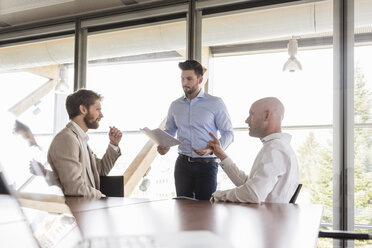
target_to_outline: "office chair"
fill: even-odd
[[[197,199],[191,197],[183,196],[177,196],[172,199],[179,200],[192,200],[197,201]]]
[[[320,230],[318,236],[320,238],[331,238],[336,239],[351,240],[371,240],[372,238],[372,234],[370,233],[366,233],[350,231],[332,230],[333,231],[324,230]],[[296,190],[289,203],[295,204],[293,203],[295,203],[301,189],[302,185],[303,184],[299,184]]]
[[[100,176],[100,191],[107,196],[112,197],[124,197],[124,176]]]
[[[295,204],[297,198],[299,194],[302,187],[302,183],[301,185],[300,183],[296,189],[296,190],[294,194],[290,200],[289,203]]]
[[[372,234],[370,233],[366,233],[350,231],[332,230],[331,231],[325,230],[320,230],[318,236],[320,238],[331,238],[335,239],[352,240],[371,240],[372,238]]]

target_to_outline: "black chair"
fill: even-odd
[[[290,200],[289,203],[295,204],[297,198],[299,194],[302,187],[302,184],[299,184],[294,194]]]
[[[371,240],[372,238],[372,234],[370,233],[366,233],[350,231],[332,230],[331,231],[325,230],[320,230],[319,233],[318,237],[323,238],[343,239],[344,240]]]
[[[174,197],[173,199],[178,200],[192,200],[196,201],[197,199],[191,197],[183,196],[176,196],[178,197]]]
[[[107,196],[112,197],[124,197],[124,176],[100,176],[100,191]]]

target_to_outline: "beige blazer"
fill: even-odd
[[[100,181],[99,176],[108,174],[114,165],[117,158],[121,155],[120,151],[118,152],[109,145],[102,159],[97,158],[95,154],[88,148],[94,178],[89,178],[88,168],[89,164],[87,160],[85,149],[82,147],[83,141],[78,131],[70,121],[54,138],[49,148],[48,155],[48,161],[61,185],[63,192],[66,196],[82,196],[92,198],[98,198],[102,197],[102,193],[99,191],[100,187]],[[92,180],[94,180],[96,188],[94,188]]]

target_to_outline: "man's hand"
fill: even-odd
[[[110,126],[109,136],[110,142],[113,145],[118,146],[120,141],[121,141],[122,136],[122,132],[120,130],[113,126],[113,127]]]
[[[227,156],[222,147],[218,139],[211,133],[208,134],[214,139],[207,142],[207,148],[211,149],[213,152],[221,161],[225,159]]]
[[[207,146],[206,148],[202,149],[198,149],[192,148],[192,150],[196,153],[201,156],[209,155],[212,154],[212,149]]]
[[[160,155],[165,155],[170,149],[170,147],[162,146],[157,146],[157,150]]]
[[[214,192],[211,197],[210,202],[212,203],[221,202],[225,202],[226,200],[226,191],[225,191],[218,190]]]

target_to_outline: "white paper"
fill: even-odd
[[[152,130],[148,129],[150,128],[145,127],[145,128],[139,130],[146,134],[149,138],[157,144],[161,146],[171,147],[172,146],[179,145],[181,142],[170,135],[164,131],[159,128]]]

